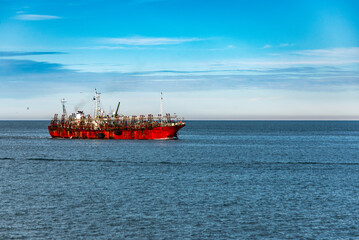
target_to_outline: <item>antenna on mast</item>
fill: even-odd
[[[161,96],[160,107],[161,121],[162,124],[163,110],[163,95],[161,91]]]
[[[67,116],[67,114],[65,106],[66,101],[63,97],[61,100],[63,111],[63,115],[66,116]]]
[[[100,104],[100,94],[102,93],[98,93],[95,87],[95,95],[93,99],[95,104],[94,114],[94,118],[95,118],[101,115],[102,114]]]
[[[160,114],[163,115],[163,94],[161,91],[161,96],[160,109]]]

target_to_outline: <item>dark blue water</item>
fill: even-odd
[[[333,121],[327,122],[291,121],[188,121],[186,127],[180,131],[179,140],[161,141],[81,140],[50,139],[47,130],[47,121],[0,121],[0,239],[246,239],[270,238],[275,239],[340,239],[359,238],[359,122]]]

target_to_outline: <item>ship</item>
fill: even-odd
[[[106,114],[101,107],[100,98],[100,92],[99,94],[95,88],[95,94],[93,98],[94,104],[94,111],[93,116],[84,113],[84,111],[78,111],[68,116],[65,105],[65,99],[61,99],[63,113],[60,118],[56,113],[47,129],[52,138],[85,139],[128,139],[149,140],[178,139],[177,132],[186,125],[182,118],[177,117],[177,115],[172,115],[168,113],[164,116],[162,114],[163,98],[161,92],[161,113],[154,117],[152,114],[136,116],[126,116],[119,113],[120,102],[119,101],[116,110],[113,114],[109,115]]]

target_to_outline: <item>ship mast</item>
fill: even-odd
[[[61,100],[63,110],[63,114],[66,118],[67,116],[67,114],[65,106],[66,101],[63,97]]]
[[[161,91],[161,96],[160,107],[161,121],[162,124],[163,110],[163,95]]]
[[[95,95],[93,99],[95,104],[94,114],[94,118],[96,118],[101,115],[100,99],[100,94],[102,93],[98,93],[95,87]]]

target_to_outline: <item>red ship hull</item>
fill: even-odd
[[[150,128],[137,128],[139,129],[131,128],[118,128],[100,129],[96,130],[89,128],[84,127],[82,128],[73,128],[65,127],[57,125],[50,125],[48,128],[51,137],[55,138],[96,139],[137,139],[141,140],[160,139],[173,139],[177,138],[177,131],[185,125],[184,125],[166,126],[161,127],[161,126]]]

